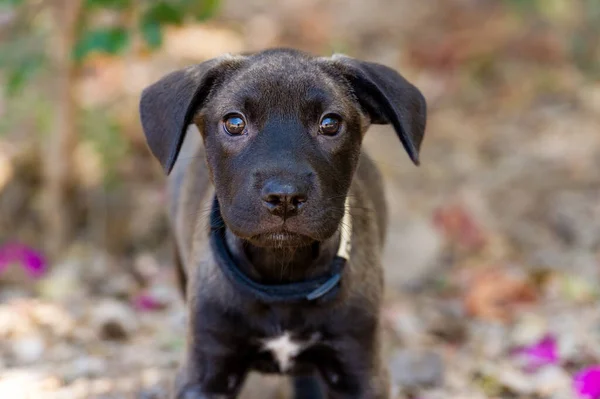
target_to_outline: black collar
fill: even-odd
[[[237,289],[252,296],[265,303],[286,303],[332,299],[339,290],[342,273],[348,257],[349,251],[351,228],[343,229],[339,250],[332,262],[329,272],[321,276],[300,282],[274,285],[275,284],[262,284],[253,280],[240,270],[237,266],[226,243],[226,228],[221,216],[218,200],[215,195],[211,213],[210,243],[217,263],[223,273]],[[345,222],[346,228],[349,218],[348,211],[346,209]]]

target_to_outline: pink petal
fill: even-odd
[[[20,264],[31,277],[37,278],[45,273],[47,264],[42,254],[34,249],[23,244],[14,242],[4,244],[0,248],[0,271],[4,270],[10,265],[16,263]]]
[[[593,365],[582,370],[574,376],[573,381],[574,390],[576,391],[580,398],[591,399],[600,399],[600,365]]]
[[[559,360],[556,340],[554,336],[548,335],[536,343],[530,346],[517,349],[513,354],[523,361],[525,370],[530,371],[534,371],[546,365],[556,364]]]
[[[140,311],[150,311],[162,309],[166,306],[165,305],[152,296],[147,294],[140,294],[133,299],[133,304],[134,308]]]
[[[438,208],[434,213],[433,218],[433,223],[451,240],[457,243],[468,250],[477,250],[481,248],[486,244],[487,240],[486,234],[483,228],[476,220],[466,207],[460,204],[452,204]]]

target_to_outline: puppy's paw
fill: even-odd
[[[208,397],[204,394],[199,386],[191,385],[193,386],[186,386],[179,390],[174,397],[174,399],[208,399]]]
[[[216,394],[210,394],[204,393],[199,385],[187,385],[177,392],[174,398],[177,399],[227,399],[230,397],[226,395]]]

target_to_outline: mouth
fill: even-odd
[[[287,231],[279,231],[275,232],[263,233],[250,237],[248,240],[254,245],[262,247],[276,247],[280,248],[285,247],[292,247],[307,246],[313,243],[314,239],[305,235],[300,234]]]

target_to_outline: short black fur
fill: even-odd
[[[380,175],[371,160],[362,151],[362,140],[370,123],[391,124],[413,162],[418,165],[426,118],[426,103],[420,91],[389,67],[342,56],[323,58],[288,49],[273,49],[254,54],[220,57],[170,74],[143,91],[140,106],[142,124],[150,149],[170,176],[169,183],[170,218],[177,248],[176,258],[188,308],[188,335],[185,360],[178,373],[175,392],[176,398],[197,399],[235,398],[241,390],[250,370],[295,375],[297,392],[313,398],[318,387],[330,398],[389,398],[389,385],[381,351],[379,312],[382,299],[383,277],[380,255],[385,236],[387,213]],[[328,274],[337,252],[346,209],[352,221],[352,249],[337,292],[330,300],[295,303],[277,303],[254,297],[230,280],[219,265],[210,244],[209,207],[217,196],[223,229],[220,238],[243,275],[263,286],[273,284],[295,284]],[[291,357],[291,364],[282,364],[264,347],[265,343],[286,333],[294,343],[306,345]],[[230,135],[224,130],[224,119],[233,112],[245,120],[244,134]],[[334,135],[320,135],[319,124],[325,114],[340,118],[342,128]],[[202,135],[194,144],[183,145],[190,124],[195,124]]]

